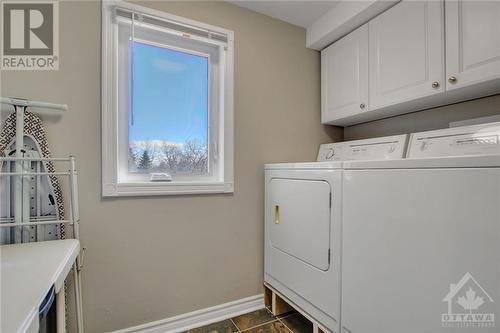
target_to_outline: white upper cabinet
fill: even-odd
[[[368,26],[366,25],[359,28],[345,37],[330,46],[321,52],[321,63],[322,69],[321,74],[322,122],[326,123],[357,114],[361,111],[368,111]]]
[[[345,126],[462,101],[500,93],[500,0],[484,1],[437,0],[423,1],[403,0],[359,28],[322,51],[322,123]]]
[[[369,22],[369,62],[370,84],[370,108],[374,109],[424,97],[442,92],[445,88],[444,79],[444,6],[442,1],[403,1]]]
[[[446,1],[446,55],[447,89],[450,90],[483,82],[489,80],[500,78],[500,1]]]

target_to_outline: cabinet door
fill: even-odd
[[[446,55],[447,77],[447,90],[454,89],[493,79],[500,78],[500,1],[446,1]]]
[[[370,84],[370,108],[374,109],[424,97],[443,92],[445,87],[444,78],[444,3],[440,1],[403,1],[369,22],[369,62]]]
[[[322,123],[328,123],[338,119],[351,116],[367,110],[368,108],[368,26],[366,25],[359,28],[330,46],[321,52]]]

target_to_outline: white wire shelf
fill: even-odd
[[[70,175],[74,173],[67,171],[69,172],[0,172],[0,176],[33,176],[52,175],[59,176],[66,175]]]
[[[70,161],[75,158],[71,156],[70,157],[62,158],[50,158],[30,157],[0,157],[0,161],[37,161],[58,162],[70,162]]]
[[[74,223],[73,221],[67,220],[53,220],[49,221],[41,221],[21,222],[1,223],[0,224],[0,228],[20,227],[44,225],[51,225],[60,224],[73,225]]]

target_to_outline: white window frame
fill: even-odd
[[[222,193],[234,193],[233,168],[233,77],[234,33],[229,30],[198,22],[145,7],[131,4],[121,1],[103,1],[102,10],[102,193],[103,197],[127,196],[172,195]],[[123,126],[123,115],[119,115],[118,104],[118,26],[114,15],[116,7],[126,10],[194,28],[226,36],[228,42],[222,42],[225,51],[220,62],[224,66],[223,75],[224,88],[219,90],[219,107],[216,116],[218,121],[217,128],[212,128],[213,124],[209,124],[209,133],[214,130],[218,138],[217,154],[219,158],[218,167],[218,178],[205,181],[198,179],[168,182],[152,182],[148,180],[136,180],[128,182],[120,181],[120,155],[120,146],[119,141],[124,139],[118,126]],[[185,38],[199,39],[204,37],[178,32]],[[213,148],[209,147],[209,154]]]

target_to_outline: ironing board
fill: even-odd
[[[63,197],[58,178],[51,174],[42,176],[22,177],[22,195],[15,197],[14,181],[9,177],[0,177],[0,197],[5,199],[0,201],[0,218],[13,220],[15,199],[20,199],[23,207],[23,220],[27,221],[34,218],[38,220],[60,220],[64,219]],[[51,158],[44,126],[41,120],[36,114],[24,110],[24,123],[22,157],[35,158]],[[11,228],[11,230],[0,230],[0,244],[6,244],[50,240],[65,238],[65,232],[64,225],[31,226]],[[8,157],[16,155],[16,114],[12,113],[7,117],[0,134],[0,156]],[[50,161],[29,161],[23,163],[23,170],[27,171],[51,173],[55,173],[54,164]],[[6,162],[0,161],[0,170],[4,172],[15,172],[15,162]]]

